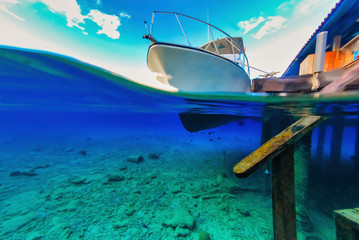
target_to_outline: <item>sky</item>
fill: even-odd
[[[69,56],[114,72],[140,83],[162,89],[167,88],[155,80],[155,75],[149,72],[147,68],[147,52],[150,42],[141,37],[148,33],[143,21],[151,22],[152,11],[168,11],[181,13],[209,22],[225,31],[233,37],[240,36],[244,38],[246,52],[250,65],[268,72],[275,71],[280,72],[279,76],[283,73],[312,34],[339,0],[288,0],[280,1],[254,0],[248,1],[224,0],[220,1],[208,0],[179,0],[175,1],[169,0],[148,1],[116,0],[0,0],[0,45],[12,46],[49,51]],[[167,37],[171,40],[182,38],[178,23],[172,19],[162,18],[155,16],[153,36],[158,40],[163,41],[157,37]],[[203,40],[203,45],[208,39],[208,32],[199,30],[193,25],[183,22],[185,31],[193,34],[194,38],[190,40],[196,43]],[[257,77],[261,72],[252,71],[251,78]]]

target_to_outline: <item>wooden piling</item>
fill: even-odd
[[[294,146],[294,161],[295,183],[295,190],[296,210],[297,220],[299,227],[302,231],[310,231],[312,227],[306,208],[307,203],[308,189],[308,177],[309,165],[311,154],[312,132],[310,132],[301,138]]]
[[[345,122],[345,118],[342,116],[337,116],[335,123],[333,125],[332,139],[331,140],[330,161],[332,165],[332,167],[336,168],[340,164],[340,160],[342,147],[343,134]]]
[[[356,132],[355,147],[355,151],[354,156],[358,158],[359,158],[359,117],[357,120],[356,128]]]
[[[355,121],[357,121],[356,126],[356,132],[355,145],[355,149],[354,156],[352,156],[352,160],[354,161],[354,166],[357,171],[359,171],[359,118]]]
[[[293,116],[285,114],[284,110],[274,109],[268,107],[264,109],[263,114],[262,124],[261,141],[261,146],[270,139],[279,133],[288,126],[293,123]],[[270,175],[266,174],[261,174],[261,191],[265,197],[271,196],[272,185],[270,179]],[[271,162],[266,162],[263,167],[263,172],[267,171],[271,173]],[[278,119],[274,122],[273,119]],[[279,119],[278,116],[282,116]]]
[[[273,189],[272,193],[273,205],[273,215],[274,237],[275,240],[296,240],[296,216],[295,205],[294,182],[294,148],[292,145],[279,155],[273,159],[272,164],[272,181]]]
[[[322,162],[321,161],[323,160],[324,144],[326,132],[326,126],[325,124],[321,124],[319,127],[318,138],[318,144],[316,150],[316,161]]]

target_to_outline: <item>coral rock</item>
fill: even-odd
[[[178,228],[176,227],[191,229],[194,227],[194,219],[193,217],[187,210],[183,209],[179,209],[175,211],[173,216],[172,217],[172,218],[166,220],[163,225],[167,227]]]

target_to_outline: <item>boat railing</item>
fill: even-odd
[[[212,28],[217,30],[226,36],[225,38],[227,42],[231,45],[232,49],[233,57],[233,61],[239,64],[245,71],[246,69],[247,74],[250,75],[250,68],[247,56],[246,57],[245,51],[243,47],[243,44],[237,41],[227,33],[215,26],[209,23],[199,19],[186,15],[180,13],[163,11],[153,11],[150,28],[149,34],[146,38],[154,38],[152,37],[154,18],[155,18],[155,14],[170,14],[175,16],[188,45],[192,47],[192,44],[191,44],[189,39],[178,16],[180,16],[194,20],[202,23],[207,25],[208,29],[210,35],[212,40],[208,42],[207,48],[205,47],[201,49],[207,50],[209,46],[212,42],[215,49],[215,54],[220,55],[220,51],[216,43],[212,30]],[[243,58],[239,61],[235,60],[237,59],[236,54],[236,49],[238,52],[242,57]],[[244,68],[246,67],[247,69]]]

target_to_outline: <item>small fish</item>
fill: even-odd
[[[264,172],[264,174],[268,174],[267,175],[271,174],[271,173],[267,168]]]

